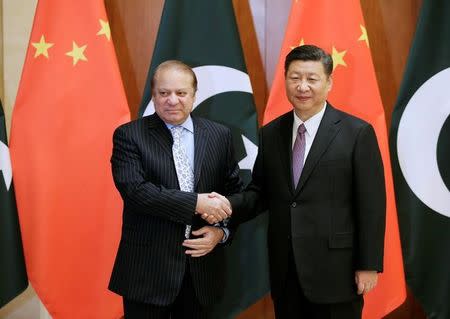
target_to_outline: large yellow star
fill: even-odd
[[[73,59],[73,65],[75,66],[78,62],[79,60],[86,61],[88,60],[84,54],[84,50],[86,49],[87,45],[80,47],[73,41],[73,46],[72,51],[67,52],[66,54],[67,56],[71,56]]]
[[[333,67],[333,71],[338,65],[347,66],[344,60],[344,57],[347,51],[340,51],[342,52],[337,51],[335,47],[333,45],[332,51]]]
[[[365,41],[367,46],[369,47],[369,41],[366,28],[362,25],[360,25],[361,31],[362,33],[358,40],[359,41]]]
[[[291,46],[291,48],[290,46],[291,50],[297,47],[298,46],[301,46],[305,44],[304,41],[304,40],[302,37],[298,45],[296,46]]]
[[[52,47],[55,44],[51,43],[47,43],[46,44],[44,35],[42,35],[40,39],[40,42],[34,43],[32,43],[32,46],[36,49],[34,57],[36,58],[41,55],[45,56],[48,60],[49,56],[48,53],[48,49]]]
[[[101,19],[99,19],[99,22],[101,26],[101,28],[98,32],[97,35],[105,35],[108,40],[109,42],[111,37],[111,32],[110,28],[109,23],[108,21],[105,21]]]

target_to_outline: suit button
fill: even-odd
[[[295,208],[297,205],[296,201],[295,203],[294,201],[291,206],[293,208]]]

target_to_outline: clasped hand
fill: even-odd
[[[215,224],[220,222],[230,217],[232,213],[231,206],[228,200],[223,196],[217,193],[213,192],[209,194],[206,193],[198,194],[196,213],[200,215],[206,221],[210,224]]]

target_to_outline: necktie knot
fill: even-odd
[[[174,142],[179,142],[181,140],[181,136],[184,128],[181,126],[174,126],[170,128],[171,132]]]
[[[304,134],[306,132],[306,128],[304,124],[302,124],[298,127],[297,134]]]

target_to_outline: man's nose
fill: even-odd
[[[176,105],[178,102],[178,98],[175,94],[171,94],[169,95],[167,100],[170,105]]]
[[[307,81],[300,81],[297,87],[297,90],[303,92],[303,91],[307,91],[309,88]]]

